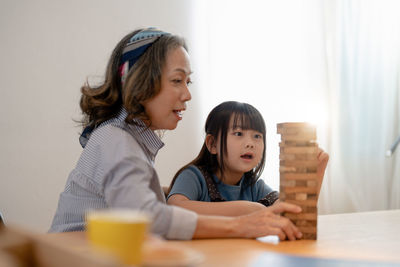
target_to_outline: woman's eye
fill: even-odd
[[[182,80],[180,79],[174,79],[173,82],[178,84],[182,82]]]
[[[193,83],[191,82],[193,81],[189,80],[185,83],[189,86],[191,84]]]

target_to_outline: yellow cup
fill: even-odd
[[[142,261],[142,248],[149,227],[150,221],[149,217],[144,213],[131,210],[116,210],[111,209],[107,210],[100,210],[89,212],[86,216],[88,237],[91,244],[95,247],[113,254],[119,258],[122,263],[130,265],[139,265]]]

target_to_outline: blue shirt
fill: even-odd
[[[128,124],[125,121],[127,114],[123,108],[118,116],[104,123],[94,130],[85,144],[84,149],[76,166],[70,173],[64,190],[60,196],[58,207],[49,232],[81,231],[85,229],[85,214],[88,210],[110,208],[126,208],[144,211],[152,217],[151,232],[170,239],[192,239],[197,223],[197,213],[174,206],[166,205],[165,197],[162,190],[157,173],[154,167],[154,159],[158,151],[163,145],[159,137],[140,120],[135,120],[138,125]]]
[[[210,199],[207,186],[206,181],[200,170],[195,166],[191,165],[179,174],[168,196],[168,198],[174,194],[180,194],[185,196],[191,200],[210,202]],[[217,176],[213,175],[212,177],[216,183],[217,188],[223,198],[228,201],[243,200],[251,201],[255,202],[263,198],[268,194],[273,191],[262,179],[258,179],[256,183],[252,186],[243,178],[240,181],[238,185],[231,185],[225,184],[219,180]]]

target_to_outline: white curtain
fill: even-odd
[[[198,34],[194,46],[195,81],[200,89],[203,123],[210,109],[224,100],[236,100],[250,103],[260,110],[267,124],[267,163],[263,178],[275,189],[279,189],[278,153],[279,137],[276,133],[276,123],[287,121],[308,121],[317,125],[318,142],[331,156],[320,198],[320,214],[331,213],[383,209],[399,207],[400,168],[400,148],[392,158],[385,158],[385,152],[400,133],[399,116],[399,51],[399,41],[400,25],[395,12],[399,10],[396,1],[331,1],[305,0],[259,1],[255,0],[241,1],[212,0],[214,1],[195,1],[195,30]]]
[[[400,134],[399,113],[400,21],[398,13],[400,6],[399,1],[381,1],[341,0],[341,1],[325,1],[327,55],[330,98],[330,155],[331,155],[329,172],[321,196],[320,205],[326,213],[377,210],[395,208],[400,208],[399,194],[400,186],[399,159],[399,150],[391,158],[385,157],[386,151]]]
[[[263,115],[267,125],[267,160],[263,178],[273,189],[279,189],[279,137],[276,133],[276,123],[287,121],[308,121],[318,124],[320,140],[326,147],[325,133],[328,110],[325,52],[323,34],[322,6],[319,0],[307,1],[288,0],[278,1],[262,1],[254,0],[242,1],[212,0],[210,1],[198,1],[195,9],[198,16],[196,30],[199,34],[194,47],[199,47],[198,54],[192,55],[196,65],[194,83],[200,83],[203,113],[202,120],[204,122],[209,111],[215,106],[223,101],[232,100],[247,102],[255,106]]]

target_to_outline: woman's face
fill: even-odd
[[[149,117],[152,123],[149,127],[153,130],[167,129],[170,130],[177,128],[177,123],[182,119],[182,114],[186,107],[186,101],[191,100],[191,95],[189,91],[188,86],[191,81],[190,78],[191,72],[190,62],[188,54],[183,47],[179,47],[168,52],[165,64],[162,70],[161,79],[161,85],[160,92],[151,99],[144,101],[143,105],[146,113]]]

